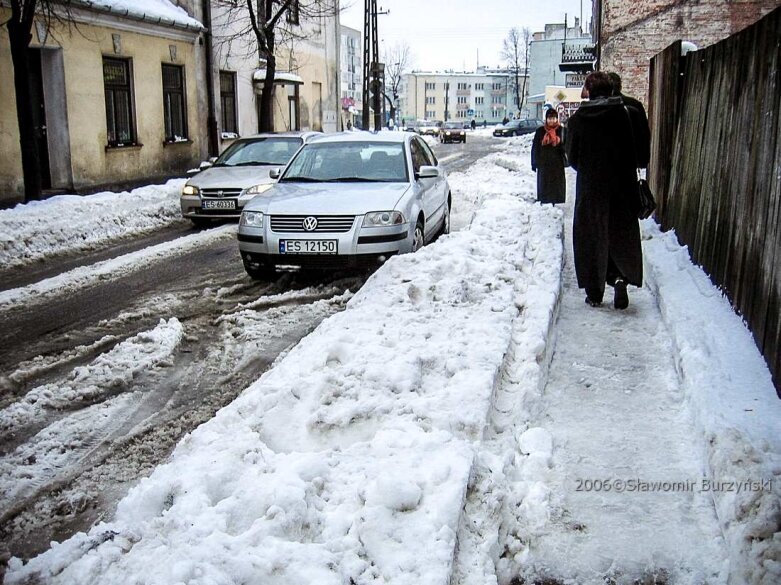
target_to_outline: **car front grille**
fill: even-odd
[[[356,216],[321,216],[291,215],[289,216],[271,215],[270,225],[272,232],[303,233],[321,233],[325,232],[334,233],[343,233],[351,230]],[[315,217],[317,221],[317,227],[313,230],[306,230],[304,227],[304,220],[309,217]]]
[[[243,189],[232,188],[228,188],[220,189],[215,188],[213,189],[201,189],[201,196],[208,198],[223,198],[238,197]]]

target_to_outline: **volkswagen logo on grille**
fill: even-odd
[[[218,197],[223,197],[224,193],[224,191],[222,190],[218,190],[216,194],[217,194]]]
[[[316,230],[318,223],[317,218],[312,216],[308,216],[303,221],[303,227],[305,230],[310,232]]]

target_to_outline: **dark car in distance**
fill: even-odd
[[[466,143],[466,134],[462,123],[454,122],[446,122],[440,129],[440,139],[441,143],[458,142]]]
[[[519,136],[527,134],[534,133],[536,129],[543,125],[542,120],[532,119],[528,119],[524,120],[511,120],[507,125],[500,125],[495,128],[493,132],[493,136],[503,137],[512,136]]]

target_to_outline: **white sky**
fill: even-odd
[[[378,23],[381,54],[383,44],[389,47],[404,41],[409,45],[414,56],[413,68],[423,70],[474,70],[479,53],[479,63],[490,67],[502,64],[500,54],[503,40],[511,28],[530,28],[532,32],[542,31],[547,23],[563,23],[566,12],[570,26],[574,25],[574,17],[580,17],[582,7],[584,23],[589,23],[591,16],[591,0],[585,0],[473,0],[378,0],[378,7],[391,13],[379,16]],[[344,0],[343,6],[350,6],[342,11],[341,24],[363,31],[363,0]]]

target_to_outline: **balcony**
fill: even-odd
[[[596,45],[578,45],[562,44],[562,58],[559,67],[560,71],[582,73],[593,71],[596,58]]]

